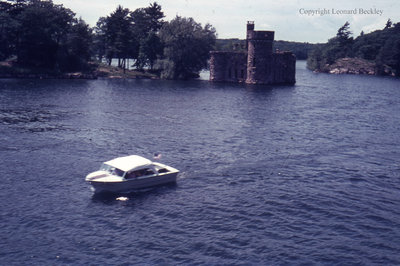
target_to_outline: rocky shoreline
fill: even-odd
[[[358,58],[341,58],[336,60],[333,64],[328,64],[323,67],[323,69],[317,70],[315,72],[320,72],[334,74],[346,74],[367,75],[378,75],[395,76],[394,71],[388,66],[379,66],[375,63],[364,59]]]

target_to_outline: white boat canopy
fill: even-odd
[[[114,159],[106,162],[104,163],[106,164],[119,169],[126,172],[127,171],[133,170],[138,168],[142,168],[148,166],[152,164],[152,161],[149,160],[143,157],[136,155],[129,155],[131,156],[119,157]]]

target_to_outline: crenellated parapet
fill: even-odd
[[[249,31],[247,35],[247,39],[250,40],[256,40],[269,41],[273,41],[274,39],[274,31]]]

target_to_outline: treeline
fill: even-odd
[[[75,18],[75,14],[69,9],[65,8],[61,5],[56,5],[49,1],[27,1],[19,0],[17,1],[0,1],[0,60],[4,60],[14,56],[17,58],[17,63],[22,66],[30,67],[55,69],[60,71],[79,70],[87,68],[90,57],[90,47],[92,39],[92,35],[90,27],[81,19]]]
[[[15,58],[16,64],[21,66],[52,69],[62,72],[69,71],[80,71],[89,69],[92,61],[105,61],[110,65],[113,58],[118,58],[118,66],[125,70],[130,62],[139,70],[148,69],[154,71],[163,78],[174,79],[191,77],[207,65],[208,53],[215,46],[216,34],[215,29],[209,24],[203,26],[192,19],[178,16],[169,22],[163,20],[164,16],[161,6],[155,2],[144,8],[139,8],[133,11],[120,6],[106,17],[101,17],[93,29],[80,18],[76,18],[75,13],[62,5],[55,4],[50,0],[43,1],[37,0],[14,0],[12,1],[0,1],[0,60]]]
[[[246,51],[246,40],[242,40],[237,38],[232,38],[230,39],[217,39],[216,42],[216,50],[219,51]]]
[[[295,55],[297,60],[305,60],[307,59],[309,54],[313,48],[314,48],[315,44],[301,42],[297,42],[281,41],[277,40],[279,41],[274,41],[274,48],[275,50],[284,51],[290,51],[294,53]]]
[[[306,60],[310,51],[311,51],[316,44],[297,42],[284,41],[278,40],[279,41],[274,41],[273,46],[274,51],[278,50],[281,51],[292,51],[295,55],[297,60]],[[217,39],[216,46],[216,50],[225,51],[246,51],[246,40],[234,39]]]
[[[307,63],[309,69],[323,72],[331,65],[335,63],[338,59],[345,58],[360,58],[366,60],[375,64],[376,74],[393,74],[400,77],[400,23],[393,24],[389,18],[384,29],[375,31],[368,34],[361,32],[359,36],[354,39],[350,30],[350,25],[347,21],[343,26],[338,29],[336,36],[328,40],[326,44],[316,45],[310,54]]]

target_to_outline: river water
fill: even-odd
[[[326,264],[399,265],[400,258],[400,79],[369,76],[315,74],[305,69],[305,61],[297,63],[296,86],[253,86],[203,81],[113,80],[0,80],[0,154],[1,158],[0,265],[56,265],[207,264],[217,265]],[[127,194],[127,201],[117,200],[115,196],[95,196],[84,181],[85,175],[97,169],[102,162],[122,155],[137,154],[150,158],[156,152],[163,154],[160,161],[182,170],[177,183]]]

